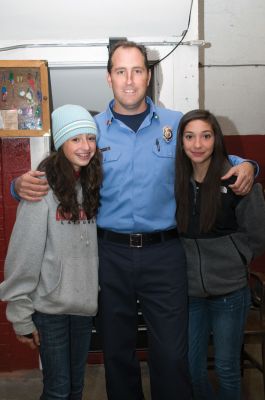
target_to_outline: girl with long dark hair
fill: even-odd
[[[175,187],[177,206],[176,217],[187,259],[189,303],[189,360],[193,389],[193,398],[197,400],[241,400],[240,363],[240,356],[245,322],[250,303],[250,294],[248,286],[248,266],[254,257],[263,252],[265,248],[265,205],[261,184],[255,184],[249,194],[244,197],[235,195],[230,188],[234,179],[220,180],[231,166],[227,154],[220,125],[214,115],[204,110],[193,110],[184,115],[179,123],[176,162],[176,180]],[[209,381],[207,367],[207,356],[209,339],[211,332],[213,336],[215,367],[219,385],[216,393]]]
[[[38,202],[21,201],[10,241],[5,264],[5,280],[0,286],[0,294],[2,299],[8,302],[6,311],[8,320],[13,323],[13,327],[19,341],[39,350],[43,371],[43,385],[42,400],[64,399],[81,400],[83,390],[85,367],[89,349],[92,326],[92,318],[97,312],[98,282],[98,260],[97,249],[96,216],[99,203],[99,189],[101,182],[101,168],[100,153],[96,146],[97,130],[95,122],[86,109],[76,105],[65,105],[56,109],[52,114],[52,126],[55,151],[42,162],[39,167],[46,175],[50,189],[47,195]]]

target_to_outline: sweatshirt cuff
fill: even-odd
[[[10,187],[10,191],[11,195],[15,200],[20,201],[21,199],[21,197],[16,193],[15,189],[15,185],[16,179],[14,179],[11,183]]]
[[[32,320],[27,323],[23,322],[22,323],[20,322],[13,323],[13,328],[17,336],[18,335],[26,335],[31,333],[37,330],[35,325]]]

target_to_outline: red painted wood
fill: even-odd
[[[260,170],[259,175],[256,180],[262,184],[265,190],[265,135],[251,135],[243,136],[235,135],[233,136],[225,136],[225,141],[229,154],[235,154],[241,156],[245,158],[256,160],[259,164]],[[260,271],[265,271],[265,254],[252,262],[252,266],[253,270]]]
[[[244,158],[256,160],[259,163],[260,171],[257,181],[261,182],[265,189],[265,135],[245,135],[243,136],[235,135],[233,136],[225,136],[225,141],[227,148],[229,154],[233,154],[241,156]]]
[[[16,139],[4,138],[0,140],[0,279],[2,282],[3,276],[4,260],[9,239],[15,219],[17,204],[12,198],[10,194],[10,184],[13,179],[30,169],[30,154],[29,139]],[[38,365],[38,354],[17,341],[10,323],[6,321],[5,312],[5,304],[0,302],[0,371],[10,371],[18,369],[36,368]]]

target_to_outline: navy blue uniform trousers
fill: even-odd
[[[191,388],[188,368],[187,349],[187,327],[188,323],[187,302],[187,286],[185,256],[178,238],[140,248],[130,248],[129,246],[99,239],[99,272],[100,288],[99,319],[104,355],[107,394],[109,400],[139,400],[143,399],[140,367],[136,353],[137,323],[137,299],[139,299],[142,311],[148,330],[148,359],[152,400],[186,400],[191,399]]]

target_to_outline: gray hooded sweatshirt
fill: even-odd
[[[210,232],[206,234],[190,235],[188,234],[182,237],[182,242],[185,250],[187,261],[188,282],[189,296],[202,297],[221,295],[227,294],[246,286],[248,279],[248,268],[251,261],[256,257],[265,251],[265,203],[261,184],[255,184],[249,194],[243,197],[235,204],[233,198],[237,197],[228,187],[229,182],[222,181],[221,192],[222,200],[222,217]],[[235,229],[227,228],[230,226],[231,214],[233,214],[237,225]],[[193,225],[198,224],[198,218],[195,222],[195,214],[191,212],[190,219]]]
[[[36,329],[32,320],[32,314],[36,311],[51,314],[68,314],[88,316],[94,316],[97,311],[98,283],[98,262],[96,220],[87,221],[84,213],[80,212],[80,220],[76,223],[63,219],[58,212],[58,201],[51,190],[40,202],[34,202],[21,201],[18,208],[17,217],[11,237],[5,264],[5,280],[0,286],[0,298],[7,302],[7,319],[12,322],[16,334],[22,335],[31,333]],[[77,183],[78,199],[80,203],[82,197],[81,186]]]

